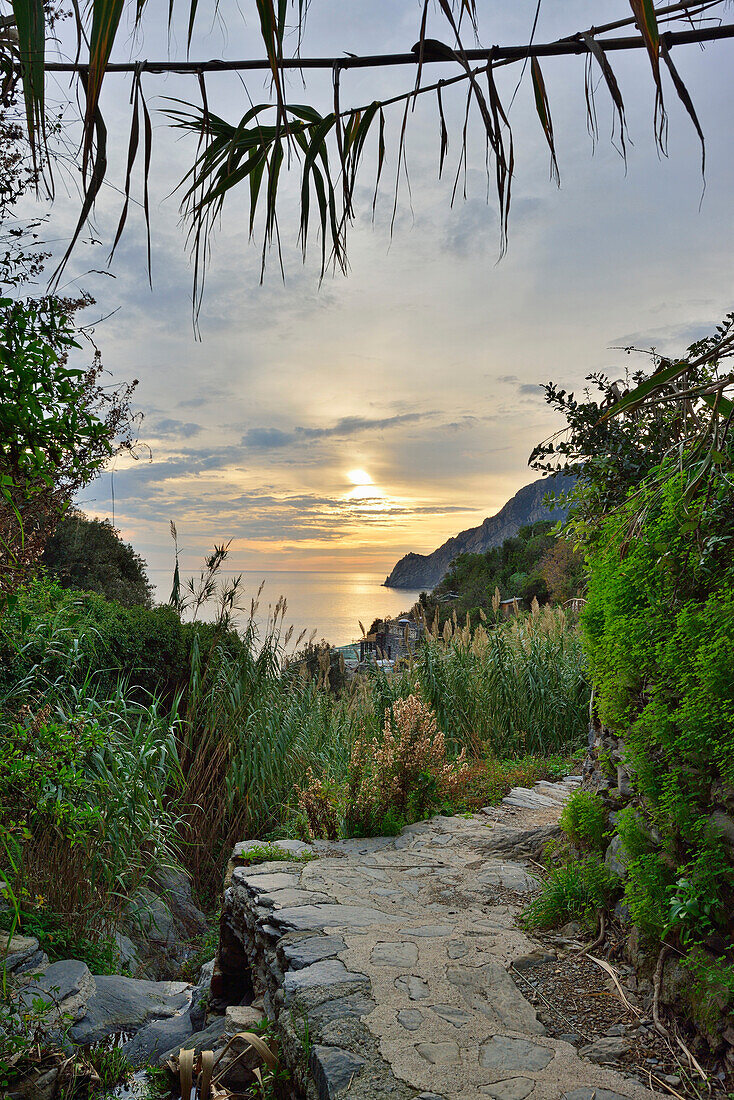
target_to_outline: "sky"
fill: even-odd
[[[541,385],[551,379],[577,391],[592,370],[620,377],[632,361],[616,346],[681,350],[708,331],[732,308],[734,125],[734,42],[676,48],[674,59],[691,92],[707,138],[707,181],[703,201],[698,140],[668,81],[669,156],[661,157],[652,140],[653,86],[644,51],[613,58],[627,108],[631,144],[626,166],[609,140],[613,111],[603,88],[596,93],[601,137],[595,146],[587,132],[582,59],[567,57],[543,62],[563,182],[560,191],[549,179],[549,158],[527,75],[510,108],[516,160],[507,252],[500,261],[496,195],[484,169],[484,143],[474,118],[469,125],[466,194],[451,202],[463,120],[463,98],[447,90],[444,97],[450,136],[444,179],[438,180],[439,131],[434,97],[423,97],[408,120],[407,143],[410,189],[402,179],[391,233],[400,108],[387,114],[387,155],[373,221],[374,136],[358,183],[355,225],[349,235],[349,272],[319,278],[318,247],[302,262],[297,245],[299,174],[294,168],[283,180],[281,219],[284,278],[273,253],[260,282],[261,225],[248,241],[248,192],[232,191],[213,241],[197,340],[191,312],[192,269],[175,189],[190,164],[195,146],[166,126],[164,97],[198,100],[195,78],[144,76],[155,136],[151,173],[152,289],[146,271],[145,227],[140,205],[131,206],[125,234],[108,269],[107,256],[120,211],[121,194],[109,185],[98,201],[95,219],[64,275],[65,287],[83,287],[95,295],[95,335],[113,383],[137,378],[136,406],[144,415],[136,461],[123,456],[79,500],[89,514],[113,518],[122,533],[156,570],[171,565],[170,519],[176,521],[186,569],[215,544],[230,540],[232,568],[386,572],[407,551],[426,552],[497,511],[517,489],[538,476],[526,464],[533,445],[561,426],[544,402]],[[404,0],[311,0],[302,55],[406,51],[418,37],[421,5]],[[263,51],[251,0],[221,2],[218,15],[201,3],[190,57],[258,57]],[[142,34],[123,34],[112,58],[119,60],[185,56],[185,15],[182,5],[170,39],[152,4]],[[527,42],[536,0],[478,0],[482,44]],[[126,79],[109,73],[102,95],[110,139],[109,183],[121,186],[131,113]],[[262,75],[208,75],[210,108],[232,121],[270,93]],[[408,89],[414,71],[378,68],[342,74],[341,103],[354,106]],[[589,25],[588,2],[546,3],[541,8],[536,40],[549,40]],[[73,166],[60,180],[48,227],[52,248],[62,248],[78,209]],[[288,81],[292,100],[331,109],[330,79],[312,74]],[[595,2],[593,23],[629,15],[625,0]],[[514,69],[498,81],[507,104],[518,79]],[[68,86],[52,79],[48,95],[58,103],[68,97]],[[428,34],[448,39],[434,12]],[[58,46],[63,56],[73,52],[66,28]],[[133,178],[133,196],[143,199],[139,167]]]

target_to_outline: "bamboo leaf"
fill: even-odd
[[[624,104],[617,80],[602,48],[589,32],[583,32],[580,36],[585,43],[589,52],[597,61],[600,67],[613,102],[618,118],[620,132],[621,154],[626,162],[626,134],[627,130]],[[590,116],[593,109],[593,98],[591,107],[587,87],[587,106]],[[595,120],[591,125],[596,128]]]
[[[91,150],[99,99],[104,75],[118,28],[125,0],[92,0],[92,25],[89,47],[89,66],[88,83],[86,89],[86,102],[83,162],[83,172],[85,176]]]
[[[44,79],[45,45],[45,21],[43,0],[13,0],[13,12],[18,35],[18,49],[21,65],[21,71],[29,139],[35,164],[37,163],[39,139],[44,133],[45,102]]]
[[[659,146],[664,152],[665,140],[666,120],[660,71],[660,38],[653,0],[629,0],[638,27],[643,38],[650,60],[654,81],[656,86],[655,109],[655,136]]]
[[[556,155],[552,119],[544,80],[537,57],[532,57],[531,62],[531,76],[533,84],[536,108],[550,150],[551,160],[550,174],[560,187],[560,175]]]
[[[691,363],[677,361],[672,363],[668,363],[660,368],[648,379],[636,387],[607,410],[599,420],[603,421],[628,410],[639,403],[661,386],[672,382],[690,369]]]
[[[669,71],[677,94],[692,121],[700,140],[701,146],[701,171],[705,186],[705,165],[706,151],[704,134],[689,93],[672,60],[665,38],[663,37],[660,42],[660,51]]]

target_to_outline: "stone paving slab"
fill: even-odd
[[[404,829],[401,836],[370,841],[318,842],[319,860],[236,869],[226,892],[220,965],[230,974],[243,967],[281,1031],[285,1056],[295,1063],[301,1058],[305,1020],[312,1045],[305,1082],[308,1100],[388,1100],[592,1100],[637,1100],[656,1095],[632,1078],[586,1060],[569,1044],[550,1037],[508,973],[510,964],[544,949],[518,927],[516,918],[526,899],[538,886],[530,854],[551,835],[563,803],[581,780],[571,776],[560,783],[515,790],[492,815],[432,819]]]

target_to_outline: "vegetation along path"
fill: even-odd
[[[263,856],[248,841],[236,846],[225,898],[219,966],[212,992],[235,988],[238,974],[250,970],[253,996],[262,996],[267,1014],[276,1017],[292,1062],[309,1060],[304,1082],[308,1097],[415,1098],[426,1100],[524,1100],[634,1100],[652,1093],[637,1080],[583,1058],[571,1043],[550,1036],[509,972],[548,958],[547,950],[520,929],[516,916],[537,887],[533,861],[555,830],[561,806],[580,779],[568,776],[563,782],[513,790],[500,806],[475,815],[436,818],[406,827],[397,838],[313,842],[316,859],[244,865],[250,848],[255,859]],[[306,856],[306,844],[280,842],[287,852]]]

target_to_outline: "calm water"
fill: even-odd
[[[243,571],[244,589],[248,598],[256,593],[261,581],[266,582],[261,596],[258,617],[261,623],[267,617],[268,605],[274,606],[281,594],[287,598],[286,624],[294,624],[294,638],[304,629],[310,634],[315,630],[317,639],[324,638],[334,645],[347,644],[360,636],[359,619],[367,630],[374,619],[392,617],[411,608],[420,592],[406,589],[389,589],[381,586],[385,574],[321,572]],[[170,594],[171,571],[150,570],[150,579],[157,589],[155,599],[166,602]],[[183,569],[182,578],[189,574]]]

